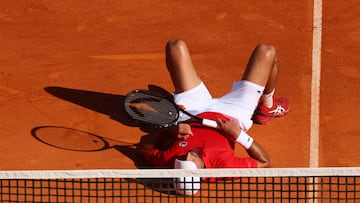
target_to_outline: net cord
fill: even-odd
[[[322,167],[318,168],[267,168],[245,169],[244,168],[238,169],[233,168],[231,169],[199,169],[195,170],[173,169],[105,169],[70,170],[26,170],[4,171],[0,171],[0,179],[47,179],[70,178],[146,178],[151,178],[155,177],[160,178],[191,177],[285,177],[310,177],[333,176],[360,176],[360,167]]]

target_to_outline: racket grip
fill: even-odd
[[[209,127],[217,128],[218,126],[217,122],[213,120],[207,119],[202,119],[202,124]]]

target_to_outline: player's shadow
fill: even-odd
[[[56,97],[78,105],[85,108],[104,114],[110,117],[110,118],[128,126],[137,127],[146,132],[152,131],[153,129],[147,127],[139,124],[131,120],[124,110],[124,100],[126,95],[121,95],[105,93],[83,90],[67,88],[54,86],[44,88],[46,92]],[[167,91],[160,87],[155,85],[149,85],[148,88],[153,91],[156,91],[170,98],[172,97]]]
[[[126,95],[121,95],[105,93],[98,92],[85,90],[74,89],[54,86],[44,88],[46,92],[56,97],[75,104],[88,109],[108,116],[112,119],[121,123],[121,124],[133,127],[139,127],[143,132],[149,133],[157,129],[150,128],[132,121],[125,111],[124,104],[124,100]],[[148,168],[148,165],[144,163],[136,149],[128,146],[115,145],[111,148],[113,148],[132,159],[139,168]],[[173,97],[167,91],[155,85],[148,85],[149,90],[156,91],[170,98]],[[32,134],[36,139],[35,132],[39,127],[32,129]],[[52,130],[60,128],[52,128]],[[101,149],[103,150],[107,148]]]
[[[106,115],[110,117],[110,118],[128,126],[138,126],[135,122],[131,121],[129,117],[126,114],[123,107],[124,99],[125,96],[121,95],[111,94],[91,91],[74,89],[61,87],[52,86],[50,87],[46,87],[45,90],[48,93],[56,97],[89,109]]]

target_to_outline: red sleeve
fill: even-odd
[[[175,153],[177,151],[172,148],[168,148],[170,149],[164,150],[154,149],[150,150],[145,154],[145,158],[151,165],[155,167],[166,168],[173,168]]]
[[[145,155],[145,158],[152,166],[157,167],[167,167],[168,163],[166,162],[169,162],[165,160],[165,153],[158,149],[151,149],[153,150],[149,150]]]

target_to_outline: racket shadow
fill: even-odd
[[[135,164],[138,168],[148,168],[149,165],[142,156],[141,156],[136,148],[138,144],[131,143],[113,139],[104,137],[88,132],[77,129],[65,127],[57,126],[40,126],[32,129],[31,132],[32,137],[38,141],[44,144],[58,149],[71,151],[78,152],[97,152],[110,149],[114,149],[133,160]]]
[[[57,126],[40,126],[32,129],[31,134],[35,139],[42,143],[52,147],[64,150],[82,152],[95,152],[109,149],[113,148],[117,149],[117,146],[128,147],[136,147],[137,144],[116,140],[110,138],[106,138],[95,134],[77,129],[65,127]]]

